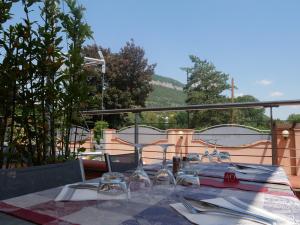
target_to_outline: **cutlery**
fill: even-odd
[[[262,166],[245,165],[239,164],[235,164],[231,163],[230,165],[238,169],[254,169],[263,170],[271,172],[273,172],[273,170]]]
[[[258,219],[254,217],[251,217],[247,215],[243,215],[243,214],[224,211],[216,210],[208,210],[200,209],[195,207],[185,199],[182,199],[182,203],[187,210],[192,214],[202,213],[209,214],[207,213],[216,214],[224,214],[232,217],[239,218],[243,218],[241,219],[252,221],[260,224],[267,225],[274,225],[274,222],[270,223],[266,221]]]
[[[70,185],[67,187],[74,189],[86,189],[93,190],[97,191],[98,189],[98,187],[94,185],[90,184],[73,184],[75,185]]]
[[[233,209],[229,207],[220,206],[212,203],[205,202],[205,201],[189,199],[186,198],[181,201],[190,204],[195,209],[194,211],[198,210],[198,212],[207,213],[211,212],[212,213],[223,213],[235,216],[243,217],[252,219],[253,220],[259,220],[261,223],[264,222],[263,224],[276,225],[276,221],[272,219],[262,216],[256,214],[239,208]],[[196,204],[197,208],[193,206],[193,203]]]

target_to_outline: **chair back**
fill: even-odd
[[[110,155],[106,153],[105,154],[105,161],[106,161],[109,172],[124,172],[135,169],[137,167],[138,163],[138,157],[137,153],[133,152],[135,153],[122,154],[116,155]]]
[[[84,181],[85,179],[82,163],[80,159],[78,160],[68,161],[64,163],[44,165],[25,168],[11,169],[0,169],[0,200],[6,199],[44,190],[60,186],[71,183],[80,182]]]

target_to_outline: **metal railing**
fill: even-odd
[[[259,102],[237,103],[216,104],[192,105],[177,107],[144,108],[122,109],[93,110],[87,111],[80,111],[83,116],[107,115],[129,113],[133,113],[135,116],[134,125],[133,123],[134,130],[133,132],[129,132],[128,135],[132,135],[134,140],[132,144],[136,144],[140,142],[139,138],[142,135],[146,136],[150,136],[154,134],[148,133],[143,134],[140,130],[140,114],[144,112],[157,112],[184,111],[192,112],[206,110],[221,110],[240,109],[263,108],[269,108],[269,124],[270,128],[269,132],[262,133],[262,135],[269,134],[270,136],[269,144],[265,147],[257,146],[252,146],[251,149],[260,150],[263,156],[265,150],[266,151],[271,150],[271,154],[266,154],[264,157],[272,159],[271,161],[273,165],[278,165],[283,160],[290,160],[294,158],[298,161],[299,157],[288,154],[278,155],[278,152],[287,150],[291,152],[294,151],[300,151],[300,149],[291,147],[279,147],[277,141],[277,137],[282,134],[276,132],[276,125],[273,118],[273,108],[285,106],[300,105],[300,100],[290,100],[286,101],[271,101]],[[208,147],[202,143],[202,145],[198,143],[197,145],[190,145],[182,144],[179,146],[175,145],[174,148],[197,148],[201,151]],[[130,151],[127,149],[120,149],[111,147],[112,146],[117,145],[117,143],[107,142],[102,144],[106,146],[110,146],[110,148],[105,148],[105,151]],[[233,154],[232,157],[262,157],[257,155]],[[244,147],[238,146],[228,146],[228,149],[240,149]],[[217,135],[226,135],[228,136],[237,134],[223,133]],[[245,134],[241,133],[237,135],[243,136],[242,135],[249,136],[254,134]],[[290,167],[299,167],[296,165],[291,165]],[[168,153],[176,153],[175,151],[171,151]],[[168,129],[172,128],[169,124]],[[167,134],[170,135],[179,135],[177,134]],[[188,136],[193,134],[184,134]],[[155,151],[153,152],[159,153],[159,151]],[[208,135],[207,133],[202,135]],[[155,135],[160,135],[156,133]]]

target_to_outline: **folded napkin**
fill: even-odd
[[[127,197],[126,193],[122,194],[115,195],[111,194],[110,195],[106,194],[98,193],[97,190],[85,189],[77,189],[68,187],[71,185],[66,185],[61,191],[56,198],[55,201],[77,201],[96,200],[118,200],[127,199]],[[98,186],[98,183],[90,183],[88,184],[93,185],[96,187]],[[129,193],[128,198],[130,195]]]
[[[239,225],[258,225],[259,223],[240,218],[234,217],[224,214],[217,214],[201,213],[193,214],[188,211],[182,203],[169,204],[173,208],[191,222],[195,224],[202,225],[230,225],[234,224]],[[267,211],[263,209],[248,205],[244,203],[233,197],[232,199],[240,205],[244,205],[246,210],[248,206],[247,211],[272,219],[276,220],[278,225],[292,225],[293,223],[287,220],[287,218],[276,215]],[[207,199],[202,201],[204,201],[222,206],[227,207],[234,209],[238,208],[241,209],[241,208],[234,205],[228,201],[223,198],[215,198],[213,199]]]
[[[258,168],[244,168],[242,169],[234,168],[234,171],[241,173],[250,174],[265,174],[272,173],[272,171],[262,169]]]

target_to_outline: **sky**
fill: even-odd
[[[207,60],[213,63],[217,69],[230,75],[235,81],[237,87],[236,96],[251,94],[261,101],[286,100],[300,99],[299,93],[300,75],[300,0],[294,0],[225,0],[112,0],[78,0],[86,9],[85,19],[94,32],[94,37],[98,45],[110,48],[114,51],[118,51],[129,39],[134,39],[135,43],[143,48],[150,63],[156,63],[156,74],[170,77],[186,83],[186,74],[179,68],[191,65],[189,58],[191,54]],[[284,119],[291,113],[300,113],[300,106],[284,107],[274,110],[274,117]]]

